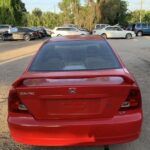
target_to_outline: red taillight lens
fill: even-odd
[[[12,88],[9,93],[8,102],[8,111],[10,112],[23,113],[27,113],[28,111],[26,107],[21,101],[16,90],[17,89]]]
[[[141,97],[140,90],[138,89],[132,89],[129,94],[126,100],[126,101],[123,102],[121,106],[120,110],[124,110],[133,109],[140,108],[141,106]]]

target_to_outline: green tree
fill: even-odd
[[[42,26],[43,24],[42,17],[43,13],[42,12],[39,8],[35,8],[32,12],[32,13],[27,15],[27,21],[29,26]]]
[[[80,2],[79,0],[63,0],[63,1],[59,3],[59,7],[61,11],[61,15],[63,18],[63,23],[72,23],[76,22],[76,16],[77,16],[79,12]]]
[[[41,9],[37,8],[35,8],[32,12],[33,15],[39,18],[42,16],[42,13]]]
[[[128,24],[132,24],[135,23],[140,22],[140,16],[139,18],[140,14],[141,13],[142,18],[142,23],[144,21],[145,11],[145,10],[140,11],[142,10],[136,10],[132,12],[130,12],[128,13],[126,19],[128,23]]]
[[[22,22],[25,14],[26,13],[25,4],[20,0],[0,0],[0,22],[3,23],[9,24],[20,25],[24,23]]]
[[[104,23],[115,24],[123,22],[126,16],[127,8],[127,3],[125,1],[121,0],[101,0],[100,3],[100,7],[102,19],[100,20]]]
[[[144,16],[143,19],[144,22],[150,23],[150,11],[146,11]]]

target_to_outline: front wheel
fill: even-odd
[[[129,32],[126,36],[126,39],[131,39],[132,37],[132,36]]]
[[[25,41],[30,41],[31,39],[30,35],[25,35],[24,38]]]

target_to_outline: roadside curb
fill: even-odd
[[[4,64],[9,63],[13,61],[14,61],[28,57],[29,57],[35,54],[35,52],[31,53],[25,55],[16,57],[2,61],[0,61],[0,66]]]
[[[40,42],[40,43],[33,45],[20,48],[16,49],[12,51],[8,51],[0,53],[0,64],[6,61],[8,61],[12,59],[17,59],[18,57],[22,57],[28,55],[30,55],[36,52],[42,44],[44,42]]]

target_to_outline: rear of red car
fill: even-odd
[[[15,141],[25,144],[49,146],[60,146],[83,145],[104,145],[129,142],[138,138],[141,130],[142,118],[142,114],[141,97],[139,87],[131,76],[118,59],[108,44],[103,40],[97,37],[88,39],[75,37],[65,38],[57,38],[59,41],[52,40],[49,42],[44,44],[25,73],[13,84],[9,94],[8,105],[8,122],[11,135]]]

